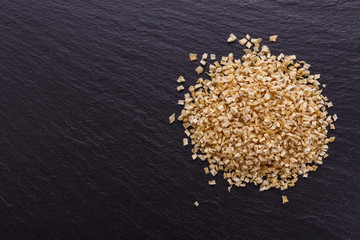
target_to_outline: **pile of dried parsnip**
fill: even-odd
[[[222,169],[224,178],[230,183],[229,192],[232,186],[243,187],[249,182],[259,186],[261,191],[274,187],[283,190],[294,186],[300,174],[307,178],[308,172],[317,170],[316,164],[322,164],[323,159],[327,157],[328,143],[334,141],[334,137],[327,138],[327,127],[334,129],[333,121],[337,119],[337,115],[329,116],[325,107],[331,107],[332,103],[322,95],[319,86],[319,74],[311,75],[309,69],[310,65],[302,61],[297,61],[295,55],[287,56],[283,54],[276,56],[272,55],[268,47],[260,44],[261,38],[254,39],[248,35],[238,42],[246,46],[245,53],[240,59],[235,59],[232,53],[221,58],[220,62],[216,61],[216,55],[211,54],[210,58],[215,61],[208,66],[207,79],[199,78],[194,86],[189,87],[184,99],[178,101],[178,105],[185,105],[178,120],[183,121],[185,133],[190,139],[193,146],[193,159],[198,158],[209,163],[209,167],[204,168],[206,174],[210,173],[214,176]],[[204,53],[196,70],[197,74],[202,74],[208,54]],[[235,35],[231,34],[227,42],[233,42],[237,39]],[[197,54],[190,54],[190,61],[197,61]],[[180,84],[186,81],[181,75],[177,80]],[[270,41],[275,42],[278,36],[270,36]],[[171,123],[175,121],[175,113],[169,119]],[[188,138],[184,138],[183,145],[188,145]],[[215,180],[211,180],[208,185],[216,185]],[[176,90],[180,91],[184,89],[181,84]]]

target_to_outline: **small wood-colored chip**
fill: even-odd
[[[239,42],[241,45],[245,45],[248,41],[249,40],[245,38],[241,38],[243,39],[239,40]]]
[[[206,65],[206,61],[202,59],[201,61],[200,59],[200,64],[205,65]]]
[[[183,76],[180,76],[177,80],[178,83],[185,82],[185,80]]]
[[[207,182],[209,183],[207,184],[212,185],[216,185],[216,181],[214,180],[212,180]]]
[[[287,197],[288,196],[282,196],[282,200],[283,204],[290,202],[289,201]]]
[[[189,139],[185,138],[183,140],[183,146],[187,146],[188,144],[188,140]]]
[[[184,86],[182,85],[181,85],[177,87],[177,91],[179,91],[184,90]]]
[[[204,53],[202,56],[202,59],[207,59],[208,57],[208,53]]]
[[[246,45],[247,48],[251,48],[252,44],[251,42],[247,42]]]
[[[215,54],[211,54],[210,56],[211,60],[216,60],[216,55]]]
[[[196,200],[196,202],[194,202],[194,204],[197,208],[199,205],[199,204]]]
[[[198,75],[202,73],[203,72],[203,68],[200,66],[199,66],[194,70],[196,71]]]
[[[330,129],[335,129],[335,125],[334,124],[330,124]]]
[[[338,119],[336,114],[333,115],[333,120],[336,121],[338,120],[336,119]]]
[[[192,157],[193,161],[194,160],[197,158],[197,154],[193,154]]]
[[[270,36],[269,40],[272,42],[276,42],[278,35],[274,35]]]
[[[250,40],[250,38],[251,38],[249,34],[247,34],[246,37],[246,39]]]
[[[191,53],[190,52],[189,57],[190,61],[196,61],[197,59],[197,54]]]
[[[189,130],[187,129],[184,131],[187,136],[189,137],[191,134]]]
[[[336,137],[330,137],[329,140],[329,142],[334,142],[335,138]]]
[[[204,169],[205,174],[209,174],[209,169],[210,168],[206,167]]]
[[[184,105],[185,103],[185,101],[183,100],[178,100],[178,105]]]
[[[227,40],[229,43],[234,42],[237,38],[232,32]]]
[[[175,120],[175,113],[173,113],[169,118],[169,120],[170,124],[174,122]]]
[[[212,175],[213,176],[214,176],[218,173],[215,169],[211,169],[210,172]]]

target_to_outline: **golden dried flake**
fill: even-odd
[[[202,73],[203,72],[203,68],[200,66],[199,66],[194,70],[196,71],[198,75]]]
[[[282,203],[285,204],[289,202],[288,198],[286,197],[288,196],[282,196]]]
[[[169,118],[169,120],[170,124],[174,122],[175,120],[175,113],[173,113]]]
[[[216,175],[221,174],[230,186],[245,187],[247,183],[252,183],[258,187],[261,192],[275,187],[282,190],[294,187],[300,176],[307,177],[309,172],[318,170],[316,164],[322,164],[327,155],[328,144],[334,141],[336,137],[328,137],[328,127],[335,128],[333,121],[337,120],[336,114],[332,117],[328,115],[327,108],[332,106],[320,89],[320,74],[312,75],[309,69],[310,65],[302,61],[297,60],[295,55],[286,55],[282,53],[278,56],[272,55],[268,46],[260,45],[261,38],[252,39],[248,34],[240,43],[249,47],[244,49],[245,54],[239,59],[235,59],[233,54],[221,57],[220,62],[216,61],[205,70],[200,66],[195,70],[199,74],[205,71],[207,76],[199,79],[190,87],[183,100],[184,106],[178,119],[183,122],[185,133],[192,143],[192,157],[207,161],[208,165],[204,170],[206,174]],[[215,180],[211,180],[208,185],[216,185]],[[211,53],[210,58],[214,61],[217,57]],[[253,52],[250,47],[254,48]]]
[[[270,36],[269,40],[272,42],[276,42],[278,35],[274,35]]]
[[[194,204],[197,208],[199,205],[200,204],[196,201],[195,200]]]
[[[202,56],[202,59],[207,59],[208,57],[208,53],[204,53]]]
[[[241,38],[243,39],[239,40],[239,42],[241,45],[245,45],[248,41],[249,40],[245,38]]]
[[[212,180],[207,182],[209,183],[207,184],[212,185],[216,185],[216,181],[214,180]]]
[[[185,138],[183,140],[183,146],[187,146],[188,144],[188,140],[189,139]]]
[[[200,59],[200,64],[205,65],[206,65],[206,61],[202,59],[201,61]]]
[[[333,120],[336,121],[338,120],[336,119],[338,119],[336,114],[333,115]]]
[[[232,32],[227,40],[229,43],[234,42],[234,41],[238,39],[237,38]]]
[[[185,80],[183,76],[180,76],[177,80],[178,84],[179,83],[185,82]]]
[[[251,42],[247,42],[246,45],[247,48],[251,48],[252,45]]]
[[[179,91],[184,90],[184,86],[182,85],[181,85],[177,87],[177,91]]]
[[[246,37],[247,40],[251,40],[249,39],[251,38],[249,34],[247,34]]]
[[[190,52],[189,57],[190,61],[196,61],[197,59],[197,54],[191,53]]]
[[[178,100],[178,105],[184,105],[185,103],[185,101],[183,100]]]
[[[194,160],[197,158],[197,154],[193,154],[192,157],[193,161]]]

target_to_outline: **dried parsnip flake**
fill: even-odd
[[[194,204],[197,208],[199,205],[200,204],[196,201],[195,200]]]
[[[202,73],[203,72],[203,68],[200,66],[199,66],[194,70],[196,71],[198,75]]]
[[[243,39],[239,40],[239,42],[241,45],[245,45],[248,41],[249,40],[245,38],[241,38]]]
[[[181,85],[177,87],[177,91],[179,91],[184,90],[184,86],[182,85]]]
[[[184,105],[185,103],[185,101],[183,100],[178,100],[178,105]]]
[[[216,55],[215,54],[211,54],[210,56],[211,60],[215,60],[216,59]]]
[[[177,80],[178,84],[179,83],[185,82],[185,80],[183,76],[180,76]]]
[[[270,36],[269,40],[272,42],[276,42],[278,35],[274,35]]]
[[[282,196],[282,200],[283,204],[285,204],[289,202],[288,198],[286,197],[288,196]]]
[[[173,113],[169,118],[169,120],[170,124],[174,122],[175,120],[175,113]]]
[[[210,168],[206,167],[204,169],[205,174],[208,174],[209,173],[209,169]]]
[[[205,65],[206,65],[206,60],[205,62],[202,58],[202,60],[200,60],[200,64]]]
[[[196,61],[197,59],[197,54],[191,53],[190,52],[189,57],[190,61]]]
[[[188,139],[187,138],[183,138],[183,146],[187,146],[188,144]]]
[[[232,42],[234,42],[237,38],[232,32],[227,40],[229,43]]]
[[[205,53],[202,55],[202,59],[207,59],[208,55],[208,53]]]
[[[212,185],[216,185],[216,181],[214,180],[212,180],[207,182],[209,183],[207,184]]]

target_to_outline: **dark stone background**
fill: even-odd
[[[103,1],[81,0],[64,1],[6,0],[1,2],[0,13],[0,205],[0,239],[360,239],[360,208],[359,109],[360,85],[359,54],[360,50],[359,1],[154,1]],[[204,162],[192,161],[190,149],[182,147],[183,130],[180,122],[169,126],[168,115],[181,112],[176,100],[183,96],[176,92],[176,78],[183,74],[188,81],[187,86],[195,81],[194,69],[197,64],[188,62],[188,52],[215,53],[219,56],[234,52],[236,57],[241,56],[240,44],[227,44],[226,40],[231,31],[240,37],[248,33],[255,37],[262,37],[267,45],[269,35],[279,34],[278,42],[268,44],[273,53],[295,54],[300,59],[310,63],[312,73],[321,73],[321,82],[327,84],[324,94],[335,104],[330,113],[337,113],[339,119],[333,134],[337,139],[330,147],[329,156],[315,173],[310,173],[308,179],[300,179],[294,188],[285,191],[291,203],[282,206],[280,190],[272,190],[260,193],[255,186],[235,189],[230,194],[220,176],[216,176],[217,186],[211,187],[206,184],[211,178],[203,173]],[[196,200],[201,204],[196,208],[193,204]]]

